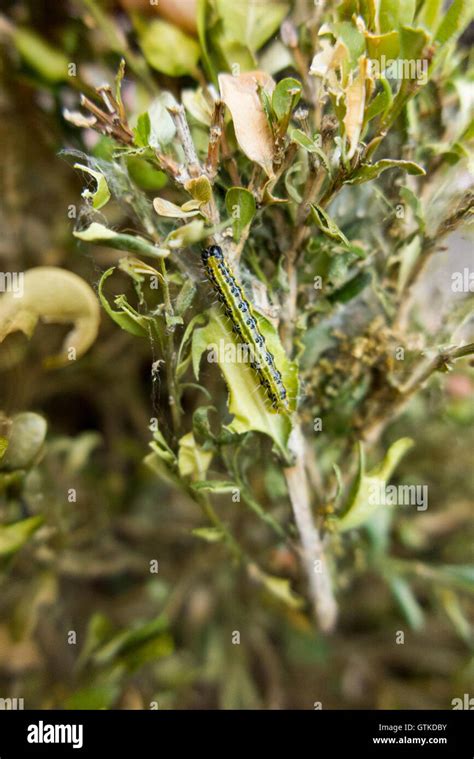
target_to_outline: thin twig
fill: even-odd
[[[304,441],[299,425],[294,429],[294,446],[296,457],[296,463],[292,466],[284,469],[285,476],[295,519],[302,546],[302,558],[308,579],[315,612],[320,626],[323,631],[328,632],[334,628],[337,616],[337,607],[333,592],[330,574],[323,548],[321,537],[314,523],[311,510],[308,485],[304,461]]]
[[[219,153],[224,127],[224,114],[225,106],[223,100],[219,100],[215,102],[210,132],[207,157],[205,169],[209,179],[213,182],[217,173],[219,160]]]
[[[200,165],[186,116],[184,106],[180,104],[176,104],[167,108],[176,126],[178,137],[182,145],[185,157],[187,168],[191,177],[197,177],[202,173],[202,169]]]

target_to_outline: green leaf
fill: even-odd
[[[116,267],[112,267],[104,272],[99,282],[98,288],[99,298],[104,309],[111,319],[121,327],[125,331],[136,336],[144,337],[149,335],[149,330],[147,327],[147,322],[146,317],[142,317],[142,320],[136,318],[133,314],[123,310],[113,310],[103,292],[103,287],[106,280],[111,276]]]
[[[167,463],[173,465],[177,464],[177,460],[175,455],[172,449],[171,449],[162,433],[158,428],[153,431],[153,441],[150,445],[155,452]]]
[[[468,0],[454,0],[444,14],[444,16],[435,34],[435,41],[441,45],[443,45],[461,33],[472,16],[472,3]]]
[[[349,241],[326,211],[321,207],[315,204],[311,206],[311,210],[312,220],[321,231],[328,237],[341,243],[347,247],[350,245]]]
[[[131,178],[139,188],[148,191],[157,191],[161,189],[167,184],[168,180],[167,175],[162,171],[158,170],[151,165],[148,161],[137,156],[127,156],[127,166],[129,174]]]
[[[359,468],[348,498],[347,504],[343,512],[334,520],[338,531],[346,531],[365,525],[381,506],[377,496],[382,490],[403,456],[413,445],[413,441],[408,438],[401,438],[392,444],[383,460],[367,474],[365,467],[365,459],[363,447],[359,444]]]
[[[4,455],[0,459],[0,469],[6,471],[13,471],[23,469],[27,469],[32,466],[43,448],[47,430],[47,424],[44,418],[33,412],[22,412],[17,414],[13,417],[12,424],[6,446],[3,447]]]
[[[109,682],[99,683],[79,689],[67,696],[64,701],[64,708],[71,711],[92,710],[96,711],[109,709],[118,698],[122,690],[122,685],[118,682]]]
[[[137,120],[137,124],[133,131],[134,135],[134,141],[137,146],[145,148],[149,146],[149,139],[151,131],[151,126],[150,117],[148,111],[139,115]]]
[[[444,609],[454,628],[459,635],[461,639],[471,646],[473,642],[473,631],[470,623],[465,614],[457,594],[448,588],[441,588],[438,594]]]
[[[133,670],[146,663],[171,654],[173,649],[173,643],[171,637],[166,633],[167,621],[164,616],[160,616],[153,620],[138,624],[135,628],[119,631],[111,639],[96,650],[92,656],[93,664],[101,666],[120,660],[129,669]]]
[[[380,0],[380,4],[378,10],[378,14],[380,29],[381,33],[390,32],[402,25],[406,25],[411,23],[414,17],[416,6],[416,0]]]
[[[198,122],[208,127],[211,127],[213,108],[207,99],[202,88],[198,88],[197,90],[189,89],[184,89],[181,94],[182,103],[190,115]]]
[[[290,134],[291,140],[304,148],[307,152],[317,154],[329,174],[331,174],[331,169],[328,158],[322,149],[318,145],[315,140],[311,140],[301,129],[291,129]]]
[[[196,490],[220,494],[227,493],[231,493],[239,489],[237,484],[233,481],[217,480],[205,480],[196,482],[193,486]]]
[[[52,83],[58,83],[68,79],[68,60],[62,52],[53,47],[31,29],[19,26],[14,29],[13,36],[14,43],[19,53],[29,66],[36,71],[46,80]]]
[[[331,294],[328,298],[331,303],[347,303],[361,293],[370,283],[372,279],[372,275],[370,271],[363,271],[360,272],[349,280],[341,287],[333,292]]]
[[[133,252],[154,258],[162,258],[168,256],[170,252],[167,248],[159,248],[150,243],[144,238],[137,235],[132,235],[114,232],[113,230],[97,222],[93,222],[87,229],[80,231],[74,231],[73,235],[80,240],[129,252]]]
[[[461,590],[467,591],[474,594],[474,565],[443,565],[435,567],[430,567],[424,566],[427,571],[425,576],[428,576],[436,582],[436,581],[456,587]]]
[[[438,25],[439,15],[443,5],[443,0],[425,0],[422,5],[416,19],[417,24],[420,24],[427,28],[429,31],[433,31]]]
[[[412,575],[424,580],[434,583],[436,587],[442,585],[446,585],[467,592],[474,593],[474,565],[447,565],[433,566],[420,561],[400,560],[394,560],[393,564],[396,570],[402,573]]]
[[[300,609],[304,607],[305,603],[304,599],[294,592],[291,587],[290,580],[271,575],[263,571],[252,563],[249,568],[249,572],[250,576],[261,584],[273,596],[279,601],[282,602],[291,609]]]
[[[191,531],[192,535],[211,543],[222,541],[224,537],[224,533],[219,528],[213,527],[204,527],[200,528],[196,528]]]
[[[254,374],[245,363],[226,361],[218,350],[219,365],[229,390],[228,408],[234,417],[229,427],[230,431],[241,434],[253,430],[261,432],[272,438],[282,455],[288,455],[287,445],[291,427],[290,419],[285,415],[273,413]],[[208,325],[194,331],[192,346],[193,365],[195,376],[199,378],[199,367],[203,353],[212,345],[229,344],[236,346],[235,339],[224,317],[215,310],[211,310]],[[295,404],[298,392],[298,381],[297,366],[287,358],[276,331],[268,321],[256,314],[261,331],[281,373],[293,404]]]
[[[400,30],[400,57],[405,60],[410,61],[416,61],[421,58],[423,52],[430,40],[430,35],[422,28],[415,28],[408,26],[402,26]]]
[[[400,261],[400,265],[398,274],[397,289],[400,294],[403,291],[409,279],[411,273],[421,252],[421,240],[420,236],[414,236],[409,242],[402,246],[398,253],[398,257]]]
[[[386,112],[393,102],[393,94],[389,83],[385,77],[381,76],[378,80],[382,86],[382,88],[371,101],[365,111],[365,122],[368,122],[379,114]]]
[[[187,224],[182,226],[172,231],[164,241],[166,246],[174,250],[175,249],[186,247],[200,241],[208,236],[209,232],[204,226],[204,222],[201,220],[195,220]]]
[[[138,32],[140,46],[145,57],[150,66],[159,71],[170,76],[176,77],[195,74],[200,55],[200,48],[198,43],[191,37],[169,22],[158,19],[146,23]]]
[[[197,290],[193,280],[190,278],[186,279],[178,295],[174,306],[174,310],[177,316],[183,316],[191,305]]]
[[[107,204],[111,196],[105,176],[99,171],[94,170],[87,166],[79,163],[74,164],[74,168],[79,169],[93,177],[97,184],[95,192],[91,192],[89,189],[85,189],[82,193],[83,198],[92,201],[92,207],[98,210]]]
[[[277,117],[278,121],[284,121],[291,113],[299,101],[301,96],[302,90],[301,82],[293,78],[289,77],[280,81],[276,86],[272,95],[272,107]]]
[[[424,616],[423,611],[414,594],[408,582],[403,578],[399,576],[391,576],[388,581],[390,588],[408,623],[413,630],[417,630],[421,629],[424,623]]]
[[[8,447],[8,439],[4,437],[0,436],[0,463],[3,458],[6,451]]]
[[[202,61],[205,69],[210,81],[217,85],[217,75],[207,43],[207,33],[210,25],[208,19],[209,12],[211,8],[210,0],[197,0],[196,17],[196,21],[197,29],[202,56]]]
[[[148,145],[155,149],[161,149],[172,142],[176,134],[176,125],[168,109],[169,108],[176,105],[176,100],[170,92],[164,91],[159,94],[152,102],[148,109],[148,113],[150,121],[150,128],[148,138]]]
[[[289,7],[285,2],[276,2],[272,0],[232,0],[216,0],[217,13],[221,20],[225,37],[237,41],[245,46],[253,53],[259,50],[262,46],[278,29],[288,11]]]
[[[338,22],[331,25],[331,29],[336,40],[341,39],[349,52],[351,64],[355,65],[361,55],[365,52],[366,46],[364,35],[357,28],[354,23],[346,21]]]
[[[4,558],[15,553],[24,545],[43,522],[43,516],[34,516],[9,525],[0,525],[0,557]]]
[[[240,187],[232,187],[227,191],[225,201],[227,211],[233,221],[232,225],[234,240],[239,241],[243,232],[251,222],[256,212],[256,203],[254,195],[248,190]]]
[[[383,55],[386,60],[392,60],[398,58],[400,47],[399,33],[395,29],[384,34],[374,34],[366,33],[367,54],[370,59],[380,61]]]
[[[385,171],[392,168],[398,168],[403,170],[412,175],[425,175],[425,170],[418,164],[412,161],[392,159],[383,159],[373,164],[362,164],[351,176],[345,183],[350,185],[355,184],[360,184],[377,178]]]

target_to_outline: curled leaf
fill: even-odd
[[[130,252],[134,252],[155,258],[160,258],[168,256],[170,252],[168,249],[155,246],[144,238],[137,235],[132,235],[114,232],[113,230],[97,222],[93,222],[87,229],[80,231],[74,231],[74,236],[83,241],[106,246],[116,249]]]
[[[368,473],[365,468],[365,458],[362,445],[359,449],[359,467],[357,476],[354,482],[343,514],[335,520],[338,531],[345,531],[362,526],[367,523],[378,510],[383,507],[377,497],[382,491],[403,456],[413,445],[413,441],[409,438],[401,438],[391,445],[383,460]]]
[[[383,159],[373,164],[362,164],[351,176],[344,184],[360,184],[375,179],[388,169],[393,168],[398,168],[403,170],[412,175],[423,175],[427,172],[420,165],[412,161],[392,159]]]
[[[159,216],[171,218],[179,218],[183,219],[195,216],[200,212],[197,210],[183,210],[183,208],[167,200],[157,196],[153,201],[153,206],[156,212]]]
[[[244,230],[251,222],[256,212],[256,202],[253,194],[248,189],[237,187],[232,187],[227,191],[225,201],[227,211],[231,217],[233,222],[233,234],[236,241],[240,239],[241,235]]]
[[[364,119],[366,89],[367,59],[364,55],[359,58],[359,69],[358,74],[354,79],[350,79],[349,83],[345,90],[345,100],[346,110],[343,121],[347,138],[349,143],[349,149],[347,154],[348,160],[353,157],[357,148],[361,132]]]
[[[56,323],[73,323],[74,327],[65,338],[61,352],[57,355],[46,359],[45,363],[49,366],[65,366],[71,359],[80,357],[87,351],[96,338],[100,319],[100,309],[94,292],[90,286],[77,275],[69,271],[55,267],[36,267],[24,273],[23,297],[16,297],[13,292],[6,293],[0,297],[0,343],[7,335],[16,331],[21,331],[30,338],[39,320]]]
[[[212,452],[204,450],[196,441],[192,432],[183,436],[179,441],[178,464],[179,471],[182,477],[189,477],[196,480],[203,480],[210,464],[213,456]]]
[[[42,417],[35,413],[31,412],[21,412],[13,417],[12,424],[8,437],[8,446],[4,455],[0,462],[0,469],[7,471],[12,471],[29,468],[38,456],[43,446],[47,429],[46,421]]]
[[[190,193],[193,198],[201,204],[205,204],[209,203],[212,197],[212,189],[211,184],[207,176],[204,175],[188,180],[185,185],[185,189]]]
[[[287,118],[295,107],[300,99],[302,91],[302,86],[300,81],[290,77],[282,80],[276,85],[272,95],[272,107],[279,122]]]
[[[321,207],[315,204],[311,206],[311,212],[313,221],[324,234],[332,239],[342,243],[344,246],[349,247],[349,242],[347,238],[326,211]]]
[[[94,178],[97,184],[95,192],[91,192],[89,189],[85,189],[82,193],[83,198],[91,201],[93,207],[97,210],[106,205],[111,196],[105,176],[99,171],[94,170],[87,166],[76,162],[73,167],[80,169]]]
[[[135,313],[125,301],[124,296],[115,298],[116,305],[117,301],[121,304],[121,308],[117,310],[112,308],[104,294],[103,290],[104,282],[114,273],[114,266],[104,272],[100,280],[98,288],[99,298],[104,309],[111,319],[123,329],[133,335],[143,337],[149,335],[149,330],[147,327],[147,317]]]
[[[164,244],[171,249],[177,249],[189,246],[201,240],[207,236],[209,232],[205,229],[203,220],[195,220],[171,232],[167,237]]]
[[[281,602],[293,609],[301,609],[305,604],[304,599],[293,591],[288,579],[271,575],[263,571],[256,564],[251,564],[248,569],[250,576],[259,583],[273,596]]]

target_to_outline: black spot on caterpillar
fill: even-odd
[[[288,394],[283,382],[281,372],[276,368],[274,357],[268,349],[264,338],[260,331],[251,305],[244,294],[243,288],[239,286],[234,275],[219,246],[212,246],[202,251],[201,257],[208,278],[217,294],[218,299],[223,305],[224,311],[231,321],[233,330],[248,347],[253,358],[249,363],[256,373],[259,382],[265,391],[274,411],[287,413],[289,409]]]

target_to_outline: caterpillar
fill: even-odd
[[[224,256],[222,249],[216,244],[202,251],[201,256],[206,275],[217,294],[218,299],[224,307],[224,311],[231,321],[233,330],[249,348],[251,357],[250,365],[257,375],[260,384],[264,389],[269,400],[273,411],[279,413],[288,413],[290,409],[287,390],[283,382],[281,373],[276,366],[274,357],[266,345],[265,339],[259,330],[258,323],[251,306]]]

